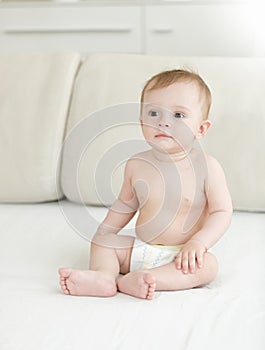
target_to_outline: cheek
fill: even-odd
[[[174,138],[175,141],[184,148],[191,146],[195,138],[194,133],[194,132],[191,126],[186,123],[182,121],[178,121],[177,125],[173,125],[175,126],[171,129],[171,134]]]
[[[142,132],[145,138],[149,138],[154,134],[155,130],[155,128],[149,125],[142,124],[141,126],[142,128]]]

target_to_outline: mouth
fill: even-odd
[[[161,133],[156,135],[155,134],[155,138],[171,138],[172,140],[172,136],[165,134]]]

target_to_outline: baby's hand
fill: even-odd
[[[196,260],[197,260],[197,264],[199,268],[203,268],[203,256],[204,254],[207,250],[205,246],[199,241],[190,239],[187,243],[185,243],[181,250],[178,254],[175,259],[176,267],[179,271],[180,270],[182,269],[183,273],[187,274],[190,270],[191,273],[195,273]]]

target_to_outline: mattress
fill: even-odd
[[[80,234],[66,212],[65,208],[76,213],[83,211],[82,206],[65,201],[39,204],[0,204],[0,350],[28,350],[87,349],[162,349],[171,348],[179,350],[208,349],[247,349],[260,350],[265,348],[264,328],[265,324],[265,277],[263,260],[265,244],[265,213],[234,212],[230,229],[212,249],[219,262],[219,272],[217,277],[210,285],[189,290],[170,292],[156,292],[154,300],[150,301],[137,299],[120,293],[110,298],[80,297],[63,295],[59,287],[57,270],[61,265],[82,269],[87,268],[89,255],[89,238],[95,231],[97,224],[105,216],[107,208],[89,207],[89,215],[80,216],[81,227],[86,231],[84,235]]]

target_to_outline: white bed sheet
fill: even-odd
[[[212,250],[219,260],[219,274],[215,281],[203,288],[174,292],[157,292],[154,301],[141,300],[119,293],[113,298],[72,297],[62,294],[58,284],[57,270],[59,266],[70,266],[83,269],[87,267],[89,243],[78,235],[68,223],[57,202],[41,204],[0,205],[0,350],[10,350],[107,349],[162,349],[171,348],[179,350],[222,349],[247,349],[260,350],[265,348],[264,328],[265,324],[265,299],[264,295],[265,279],[264,267],[265,229],[265,213],[234,213],[232,224],[229,230]],[[98,220],[104,217],[106,210],[102,208],[89,208]],[[85,224],[91,233],[96,229],[95,222],[89,220]],[[69,203],[75,210],[79,210],[78,205]]]

